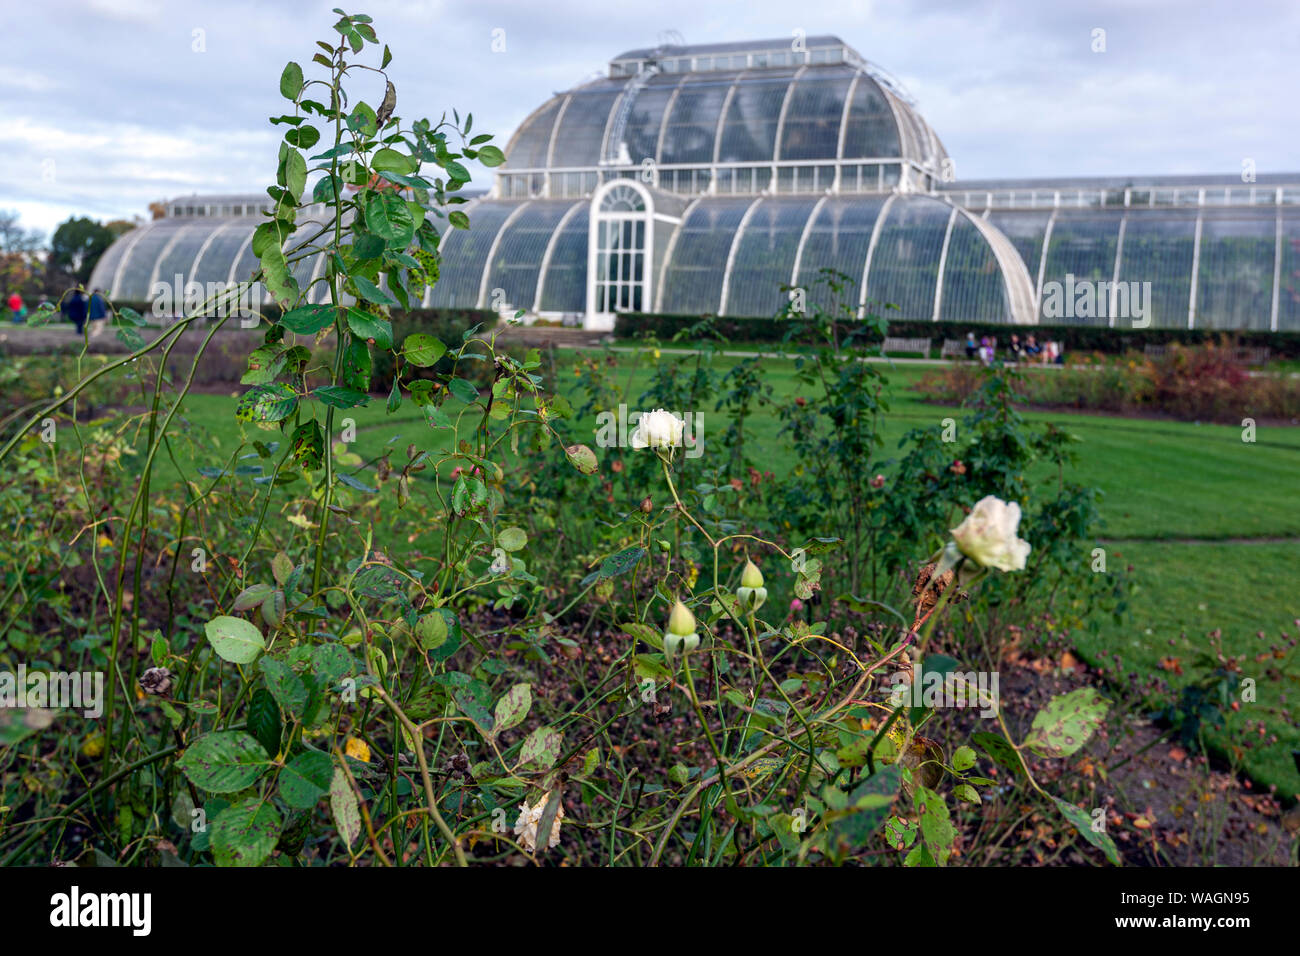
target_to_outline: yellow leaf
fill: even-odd
[[[345,743],[345,751],[346,755],[362,762],[369,763],[371,754],[368,744],[363,740],[353,737],[348,737]]]

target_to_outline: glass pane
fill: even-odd
[[[1195,326],[1201,328],[1268,329],[1270,324],[1275,251],[1276,221],[1270,210],[1264,210],[1264,215],[1253,215],[1247,212],[1205,218],[1203,222]]]
[[[506,150],[507,163],[509,167],[519,169],[543,167],[547,165],[547,158],[554,122],[564,97],[554,97],[536,115],[526,120],[513,137]]]
[[[1040,264],[1042,247],[1046,228],[1051,214],[1047,212],[1036,211],[1032,212],[991,212],[986,220],[1000,231],[1009,239],[1020,255],[1032,282],[1036,283]]]
[[[447,227],[441,249],[440,279],[433,287],[430,297],[431,306],[437,308],[476,308],[485,263],[495,236],[510,213],[520,206],[518,202],[484,201],[466,207],[471,229],[466,230]]]
[[[532,309],[542,259],[555,228],[573,204],[562,200],[532,202],[504,231],[489,269],[488,294],[490,298],[495,297],[495,290],[502,289],[504,301],[514,308]]]
[[[984,322],[1009,322],[1011,314],[1002,273],[992,250],[978,228],[960,213],[953,223],[945,265],[940,314],[942,320]]]
[[[629,154],[634,163],[639,163],[646,158],[656,158],[659,138],[665,110],[674,90],[680,81],[680,76],[657,76],[638,92],[624,127],[623,141],[627,144]]]
[[[681,88],[668,118],[660,163],[707,163],[713,160],[719,115],[734,76],[729,73],[720,73],[685,83]]]
[[[1107,325],[1109,320],[1093,311],[1091,316],[1078,314],[1078,309],[1058,298],[1066,315],[1048,317],[1043,314],[1044,303],[1050,305],[1048,283],[1061,283],[1062,296],[1065,292],[1066,275],[1073,275],[1076,281],[1109,282],[1113,278],[1120,217],[1116,215],[1058,213],[1052,232],[1043,279],[1044,291],[1040,305],[1041,320],[1048,323],[1090,325]]]
[[[789,284],[800,237],[816,203],[815,199],[780,200],[766,199],[755,208],[748,221],[738,246],[730,278],[726,314],[731,316],[768,317],[777,313],[788,301],[788,294],[781,291],[781,286]]]
[[[844,139],[844,158],[876,158],[899,157],[901,153],[897,124],[888,102],[876,82],[862,73],[855,88]]]
[[[1300,218],[1287,216],[1282,219],[1282,256],[1279,292],[1278,329],[1282,331],[1300,331]]]
[[[610,80],[610,86],[597,85],[593,90],[573,93],[558,126],[552,165],[558,167],[596,166],[602,157],[601,150],[607,123],[610,119],[611,109],[621,93],[623,83]]]
[[[719,160],[723,162],[768,161],[773,158],[776,132],[782,105],[794,72],[787,70],[745,76],[732,96],[722,131]]]
[[[551,249],[551,257],[542,280],[542,312],[581,312],[586,310],[586,238],[588,234],[588,203],[579,203],[578,209],[564,226]]]
[[[889,303],[899,310],[890,314],[900,319],[932,320],[938,264],[951,208],[942,202],[918,196],[898,196],[891,205],[879,237],[867,278],[868,308],[878,309]]]
[[[839,133],[844,104],[852,74],[848,71],[835,69],[829,77],[824,70],[807,73],[797,81],[786,110],[779,155],[779,159],[809,159],[834,158],[837,153]]]
[[[1127,216],[1120,268],[1120,282],[1151,283],[1149,303],[1143,296],[1143,304],[1149,306],[1150,327],[1183,328],[1187,327],[1195,230],[1195,214],[1190,211],[1184,214],[1134,212]],[[1127,316],[1117,317],[1115,324],[1120,327],[1131,327],[1132,309]]]
[[[702,199],[684,221],[670,262],[665,271],[662,311],[668,314],[697,315],[716,312],[719,306],[723,276],[733,237],[752,199]]]

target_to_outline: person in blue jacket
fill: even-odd
[[[89,308],[87,297],[79,290],[73,290],[63,298],[61,311],[66,318],[74,324],[78,336],[82,336]]]

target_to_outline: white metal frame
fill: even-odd
[[[615,311],[597,309],[597,260],[602,226],[610,222],[639,222],[643,224],[643,244],[641,250],[631,250],[642,255],[641,290],[642,309],[648,308],[654,291],[651,275],[653,271],[655,209],[653,195],[649,189],[635,178],[617,178],[603,184],[594,191],[590,203],[586,279],[587,291],[586,328],[596,330],[612,331]],[[640,195],[644,209],[632,211],[601,211],[601,205],[612,191],[621,187],[632,189]]]

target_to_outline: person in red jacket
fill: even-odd
[[[23,300],[15,290],[7,300],[7,304],[12,313],[11,318],[14,323],[18,323],[23,321],[25,310]]]

